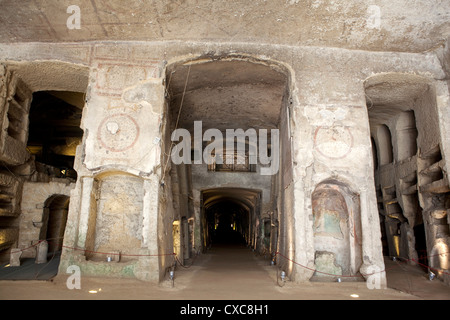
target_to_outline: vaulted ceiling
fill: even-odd
[[[211,128],[220,129],[224,134],[226,129],[272,129],[278,127],[282,102],[287,86],[287,75],[264,64],[232,59],[225,59],[217,61],[211,60],[206,62],[180,65],[170,69],[167,76],[168,88],[170,95],[172,117],[174,125],[178,122],[177,127],[193,131],[194,121],[201,120],[203,131]]]

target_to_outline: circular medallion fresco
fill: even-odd
[[[330,127],[321,127],[317,128],[315,132],[314,141],[315,149],[322,155],[328,158],[333,159],[340,159],[346,157],[350,153],[353,146],[353,137],[348,127],[338,126],[334,126]]]
[[[135,119],[128,115],[124,114],[118,114],[105,117],[100,124],[98,130],[98,139],[103,147],[112,152],[121,152],[130,149],[137,141],[139,134],[139,127]]]

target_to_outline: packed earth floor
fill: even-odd
[[[450,288],[437,279],[431,280],[421,268],[390,259],[385,259],[388,284],[388,289],[368,289],[365,282],[312,282],[301,284],[295,284],[288,279],[284,282],[277,281],[277,267],[270,264],[269,260],[257,255],[245,246],[236,244],[218,244],[186,265],[176,267],[174,281],[167,280],[158,285],[153,285],[142,281],[129,279],[81,277],[81,289],[68,289],[66,281],[71,274],[60,274],[49,280],[0,280],[0,300],[54,300],[98,300],[178,300],[182,299],[203,300],[365,300],[450,300]],[[44,266],[39,264],[39,269],[33,269],[41,271]]]

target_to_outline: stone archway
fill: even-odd
[[[52,203],[56,199],[65,199],[61,201],[64,203],[70,198],[70,192],[75,184],[68,184],[60,182],[39,183],[37,182],[26,182],[23,187],[21,207],[20,226],[19,238],[17,248],[22,250],[21,258],[32,258],[36,257],[36,248],[32,246],[41,240],[46,240],[47,234],[47,223],[49,219],[49,214],[48,210]],[[68,203],[63,205],[67,208]],[[58,204],[59,200],[53,204]],[[53,208],[61,207],[58,205]],[[63,245],[58,243],[57,246]]]
[[[166,109],[164,113],[164,136],[165,146],[162,173],[165,193],[164,198],[173,199],[173,205],[165,202],[160,208],[161,217],[173,216],[173,221],[163,217],[167,230],[171,229],[174,220],[177,233],[177,225],[184,217],[193,223],[194,233],[190,246],[198,251],[204,251],[212,242],[211,234],[227,231],[221,229],[224,225],[241,233],[248,245],[258,252],[269,251],[274,254],[278,249],[288,255],[294,243],[291,202],[293,198],[292,189],[288,188],[293,179],[291,118],[292,112],[293,73],[289,66],[282,62],[241,53],[206,55],[173,62],[166,67]],[[242,155],[237,151],[239,143],[237,131],[241,132],[245,140]],[[161,247],[172,249],[172,239],[161,237]],[[178,162],[170,160],[174,148]],[[232,218],[223,211],[235,212],[236,216]],[[176,243],[185,236],[176,233]],[[262,151],[270,161],[263,162]],[[262,137],[267,138],[267,144],[261,144]],[[272,223],[278,225],[279,220],[280,227],[272,228]],[[283,242],[278,247],[278,238]],[[250,201],[246,197],[259,199]]]
[[[450,239],[448,219],[450,188],[448,173],[445,168],[448,161],[445,156],[445,145],[441,131],[447,125],[440,119],[443,108],[438,97],[439,88],[432,78],[412,74],[394,72],[374,75],[364,82],[371,135],[377,147],[379,166],[375,171],[376,185],[379,196],[379,212],[385,222],[384,235],[389,249],[388,256],[399,257],[412,264],[419,260],[424,267],[428,264],[442,271],[441,263],[435,256],[437,248],[444,248]],[[443,278],[447,277],[443,272]]]

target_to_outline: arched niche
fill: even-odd
[[[44,222],[40,232],[40,240],[48,240],[48,252],[57,252],[62,249],[63,241],[64,234],[67,220],[70,197],[66,195],[59,195],[53,195],[45,201],[44,210],[42,221]]]
[[[332,281],[339,277],[348,277],[344,279],[353,280],[358,279],[357,275],[362,262],[362,233],[361,226],[359,196],[351,190],[346,184],[336,180],[327,180],[317,185],[312,195],[313,227],[315,258],[315,267],[316,271],[311,280],[327,280]]]
[[[380,125],[380,126],[377,131],[378,145],[377,143],[378,149],[379,164],[382,166],[390,163],[393,162],[393,150],[391,133],[387,125]]]
[[[105,261],[109,255],[115,260],[125,261],[134,260],[138,258],[142,240],[143,201],[144,195],[143,178],[127,173],[118,171],[113,172],[105,172],[95,177],[91,202],[91,211],[89,215],[88,232],[86,243],[86,257],[88,260],[101,261]]]
[[[64,235],[67,217],[68,204],[70,193],[75,184],[68,184],[61,182],[25,182],[23,186],[22,194],[19,237],[18,248],[24,248],[21,258],[34,258],[36,255],[35,247],[30,247],[30,243],[34,243],[40,240],[49,240],[49,250],[60,248]],[[55,226],[50,226],[50,229],[58,229],[62,233],[49,231],[49,224],[55,223]],[[57,244],[54,248],[52,244]],[[58,217],[59,214],[63,215]]]

